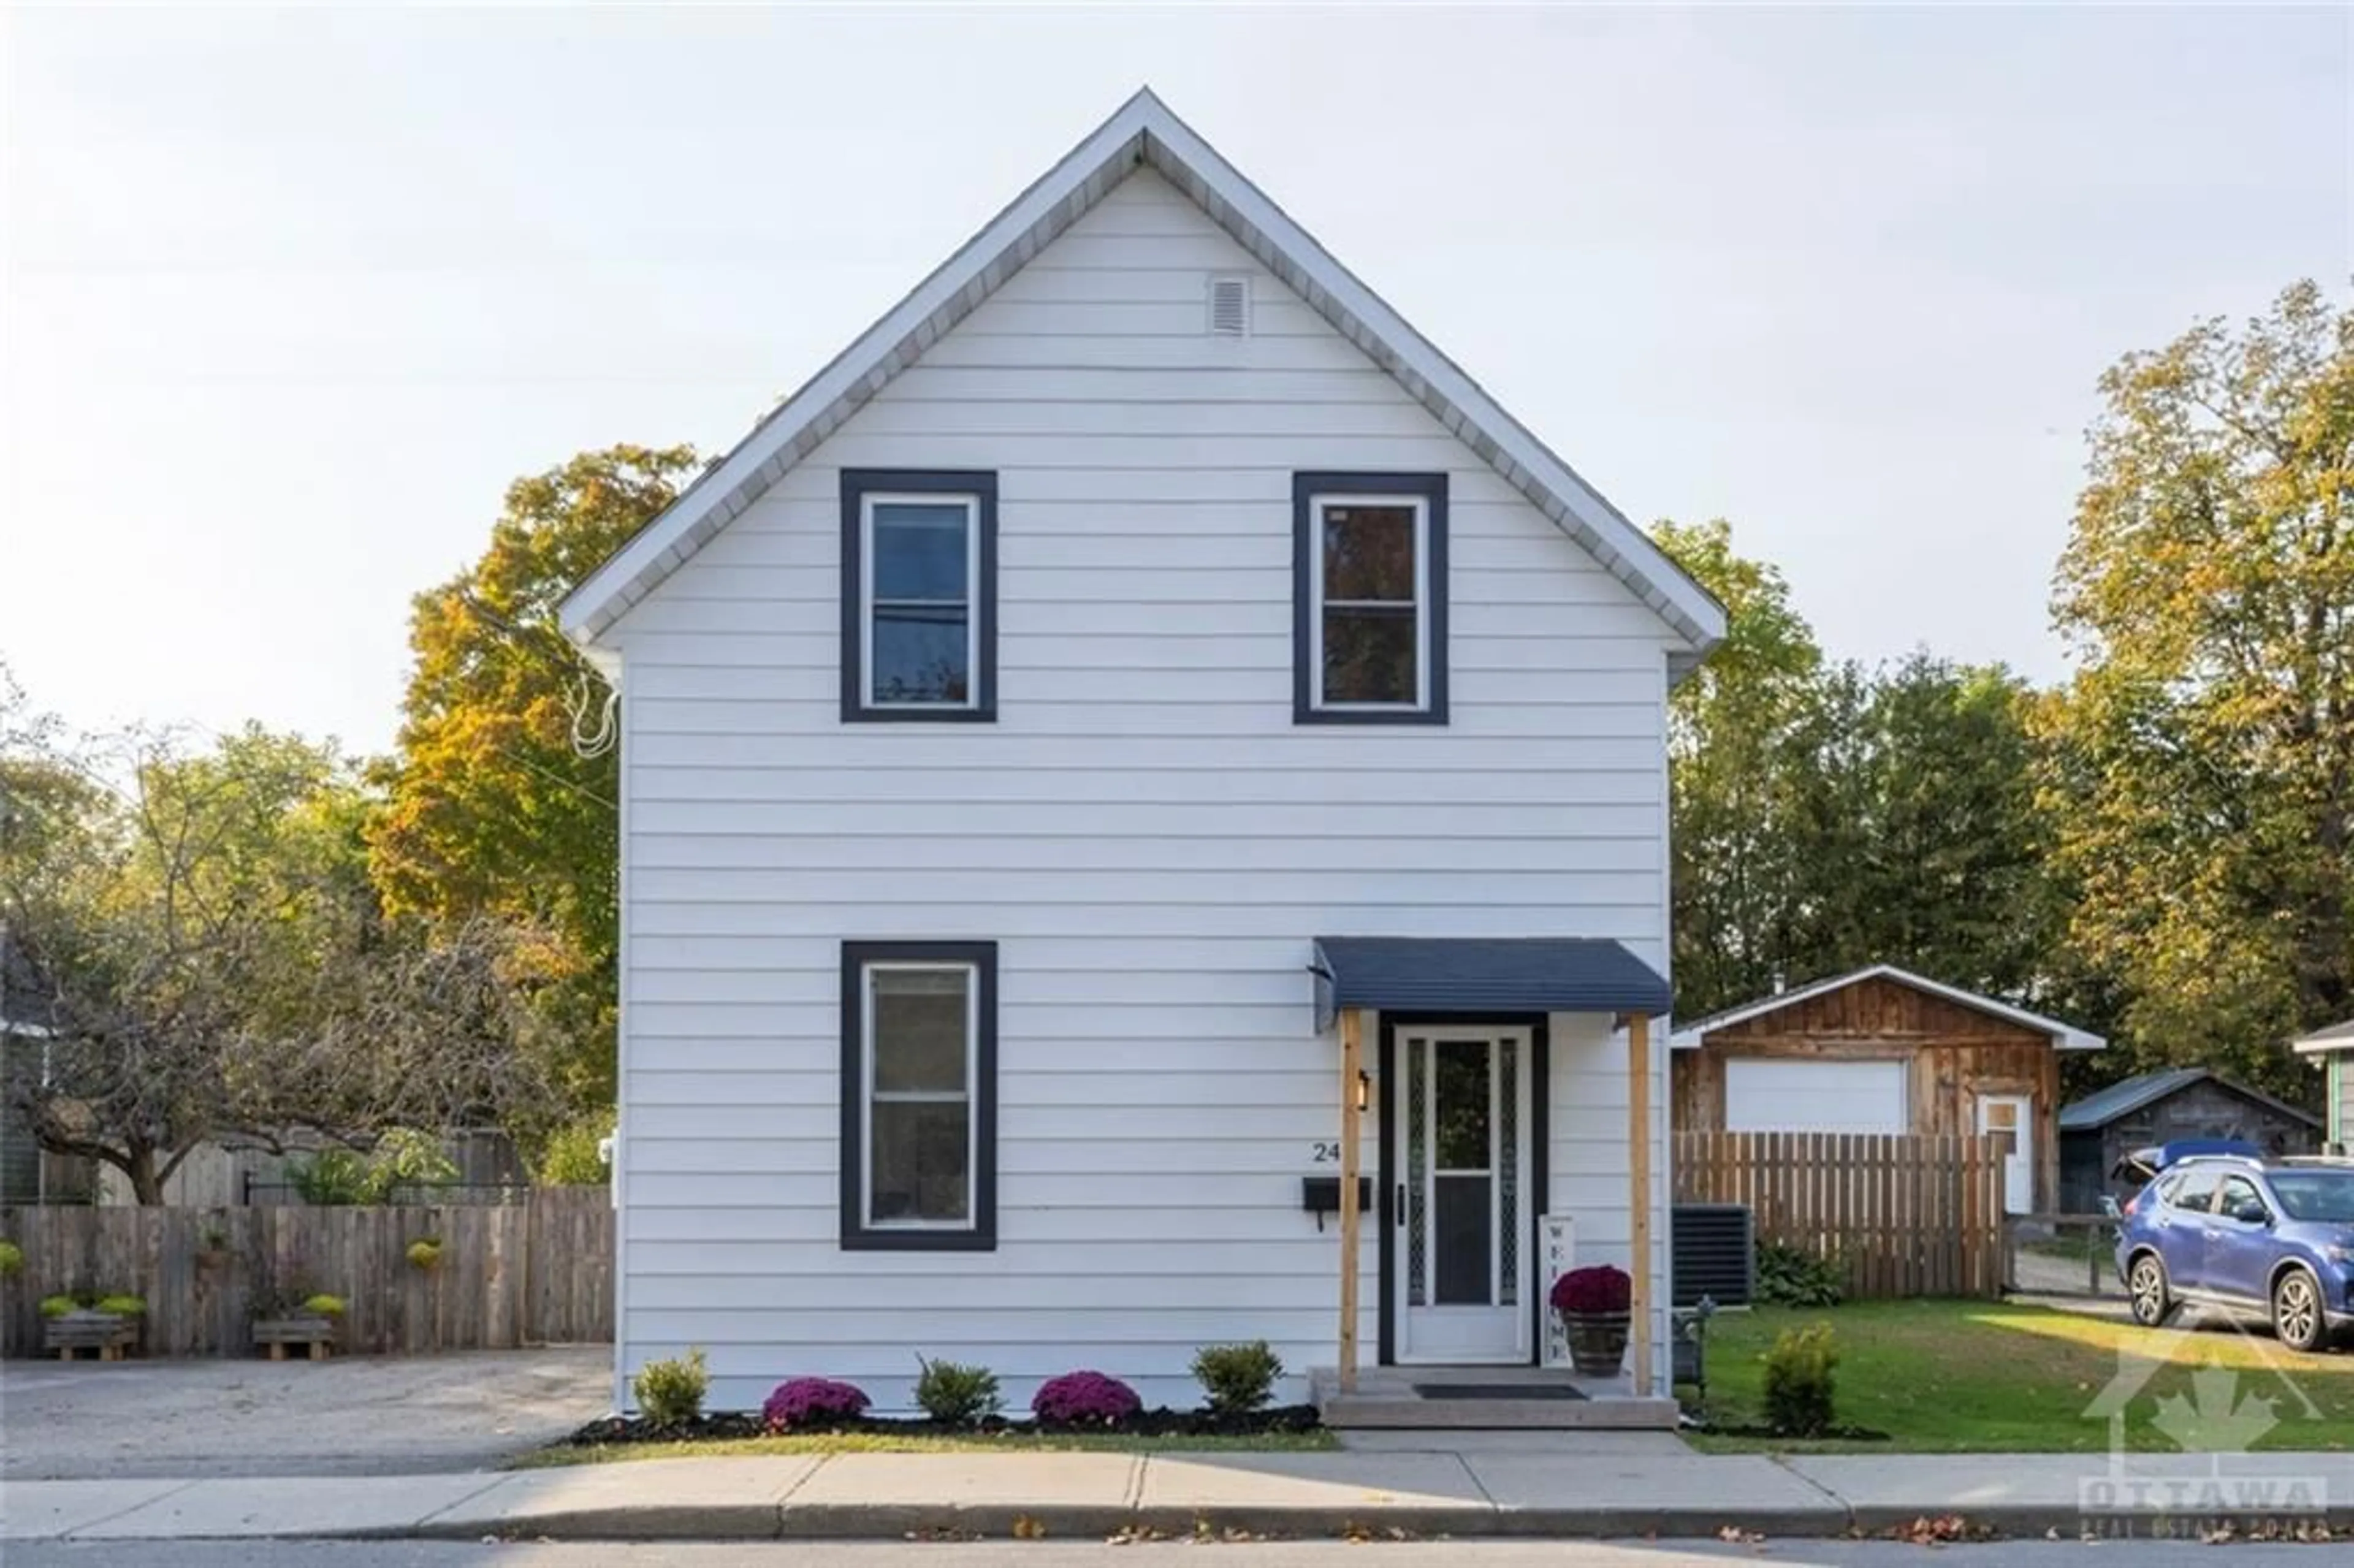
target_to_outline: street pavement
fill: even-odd
[[[2225,1552],[2193,1542],[2116,1544],[2037,1541],[1944,1548],[1931,1554],[1919,1546],[1890,1542],[1767,1542],[1729,1543],[1426,1542],[1366,1547],[1338,1542],[1270,1542],[1216,1546],[1032,1542],[659,1544],[371,1542],[34,1542],[13,1545],[5,1557],[9,1568],[1201,1568],[1205,1562],[1214,1568],[1723,1568],[1734,1563],[1819,1568],[2216,1568],[2219,1563],[2288,1568],[2329,1561],[2328,1549],[2249,1545]]]
[[[1592,1438],[1576,1451],[1464,1444],[1455,1450],[1197,1454],[1020,1453],[862,1454],[618,1462],[539,1470],[383,1477],[18,1481],[0,1487],[0,1539],[99,1543],[323,1538],[479,1541],[888,1541],[938,1535],[985,1541],[1101,1542],[1108,1536],[1363,1538],[1827,1538],[1905,1530],[1935,1520],[2027,1541],[2100,1531],[2118,1535],[2325,1524],[2343,1540],[2354,1538],[2354,1456],[2337,1454],[2085,1456],[1708,1456],[1636,1433],[1620,1447]]]
[[[612,1393],[610,1345],[401,1357],[339,1357],[322,1362],[236,1359],[103,1362],[15,1360],[0,1362],[0,1480],[432,1473],[487,1467],[551,1440],[610,1410]]]

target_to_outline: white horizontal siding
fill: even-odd
[[[895,838],[892,850],[903,868],[924,873],[966,872],[1044,874],[1147,872],[1177,875],[1320,871],[1330,865],[1334,843],[1356,837],[1379,842],[1397,869],[1458,874],[1466,871],[1513,872],[1526,863],[1530,841],[1505,836],[1468,837],[1453,842],[1394,844],[1378,831],[1356,835],[1324,833],[1309,842],[1278,833],[1228,837],[1220,842],[1192,835],[1164,833],[1141,823],[1138,832],[1115,838],[1030,832],[966,837],[939,833]],[[642,869],[701,873],[726,868],[750,876],[773,868],[843,868],[870,863],[876,851],[871,832],[836,835],[715,835],[648,858]],[[1648,873],[1656,847],[1640,836],[1553,835],[1584,838],[1577,851],[1599,870]],[[1205,852],[1227,863],[1204,867]]]
[[[1553,1014],[1548,1022],[1552,1085],[1549,1128],[1549,1213],[1572,1216],[1575,1227],[1574,1265],[1606,1264],[1633,1269],[1630,1192],[1628,1044],[1625,1033],[1611,1030],[1609,1021],[1590,1015]],[[1670,1318],[1668,1203],[1671,1186],[1668,1155],[1668,1049],[1655,1020],[1650,1042],[1649,1130],[1652,1142],[1651,1191],[1655,1216],[1650,1248],[1655,1361],[1659,1388],[1667,1387]]]
[[[1038,1287],[1006,1287],[1002,1282],[1137,1277],[1166,1280],[1171,1241],[1218,1241],[1215,1262],[1193,1277],[1207,1280],[1245,1277],[1314,1280],[1322,1286],[1319,1302],[1330,1303],[1334,1285],[1331,1259],[1311,1258],[1289,1234],[1248,1238],[1233,1235],[1231,1219],[1221,1219],[1206,1230],[1197,1221],[1188,1227],[1178,1212],[1161,1211],[1176,1234],[1155,1227],[1153,1241],[1091,1241],[1084,1276],[1041,1271],[1067,1266],[1068,1260],[1047,1248],[1029,1248],[1012,1254],[987,1277],[975,1277],[968,1260],[933,1253],[878,1254],[876,1270],[864,1277],[816,1276],[828,1283],[811,1295],[829,1295],[837,1290],[872,1295],[874,1277],[957,1278],[980,1287],[984,1277],[997,1287],[991,1294],[1018,1302],[1034,1299]],[[644,1239],[632,1245],[629,1265],[635,1275],[679,1278],[712,1278],[710,1252],[700,1236],[681,1239]],[[800,1262],[792,1242],[738,1238],[744,1255],[730,1262],[756,1264],[761,1270],[791,1267]]]
[[[1140,938],[1191,936],[1214,922],[1229,933],[1288,945],[1302,931],[1344,931],[1356,935],[1429,935],[1432,925],[1449,927],[1446,935],[1490,938],[1526,936],[1549,919],[1558,927],[1576,922],[1570,934],[1647,942],[1657,911],[1649,903],[1494,903],[1466,888],[1443,901],[1347,904],[1332,899],[1283,904],[1061,903],[991,906],[983,909],[924,901],[848,899],[827,905],[733,904],[706,900],[632,900],[631,930],[650,934],[838,938],[844,932],[872,940],[986,936],[1054,943],[1077,934],[1111,934]]]
[[[646,813],[660,821],[694,820],[706,831],[697,837],[660,827],[667,841],[645,863],[662,864],[769,864],[785,856],[784,863],[822,863],[826,855],[868,853],[855,841],[880,836],[891,839],[904,863],[919,863],[936,840],[970,847],[970,853],[1054,857],[1056,844],[1101,863],[1143,867],[1167,845],[1182,845],[1191,863],[1199,865],[1204,840],[1250,846],[1253,863],[1280,867],[1286,854],[1314,855],[1321,844],[1360,838],[1382,839],[1402,856],[1483,853],[1480,843],[1499,841],[1508,846],[1561,839],[1587,841],[1606,857],[1611,843],[1650,843],[1654,812],[1628,805],[1583,806],[1541,832],[1529,829],[1526,811],[1509,805],[1462,806],[1450,812],[1448,838],[1435,848],[1394,838],[1395,812],[1393,804],[1257,804],[1246,823],[1224,806],[1171,801],[1097,802],[1072,810],[1051,830],[1040,829],[1034,800],[966,801],[952,822],[910,815],[899,824],[878,821],[871,801],[827,800],[800,804],[682,804]],[[1137,958],[1151,960],[1159,949],[1138,948]]]
[[[984,908],[1003,898],[1041,913],[1058,906],[1229,908],[1236,895],[1235,872],[1224,868],[1171,871],[1143,882],[1128,871],[1065,869],[1013,871],[907,870],[896,861],[889,868],[846,871],[804,869],[792,879],[801,895],[824,909],[842,909],[864,906]],[[1254,895],[1278,905],[1356,908],[1402,905],[1419,911],[1456,905],[1553,909],[1567,905],[1608,907],[1640,906],[1649,898],[1655,872],[1628,873],[1524,864],[1514,871],[1482,873],[1476,883],[1460,869],[1416,870],[1400,867],[1292,872],[1260,869],[1251,874]],[[777,880],[769,869],[702,868],[673,870],[640,865],[635,895],[639,907],[745,906],[765,909],[774,903]]]
[[[1002,719],[992,740],[960,747],[978,759],[993,759],[1034,739],[1094,739],[1109,747],[1134,740],[1132,764],[1148,767],[1172,751],[1150,742],[1214,740],[1246,743],[1291,732],[1292,710],[1289,702],[1182,702],[1133,706],[1116,701],[1055,701],[1023,698],[1015,681],[1000,683],[1001,705],[1020,705],[1021,720]],[[1657,720],[1642,705],[1522,704],[1485,709],[1469,734],[1451,728],[1443,738],[1432,734],[1401,747],[1403,759],[1458,760],[1465,764],[1526,758],[1537,766],[1580,742],[1600,740],[1649,746],[1657,735]],[[673,727],[641,732],[642,766],[776,768],[806,759],[805,729],[832,720],[839,705],[815,701],[793,705],[829,711],[774,714],[774,722],[800,733],[757,734],[761,715],[732,716],[692,710],[664,718]],[[878,734],[867,753],[877,763],[923,767],[906,736]],[[1296,736],[1312,762],[1319,747],[1328,756],[1350,747],[1346,737]],[[1632,767],[1631,754],[1621,751],[1604,758]]]
[[[1186,1361],[1205,1340],[1267,1337],[1298,1374],[1334,1355],[1337,1238],[1298,1207],[1312,1144],[1339,1132],[1336,1045],[1312,1035],[1308,939],[1319,933],[1616,936],[1661,959],[1664,626],[1395,385],[1157,177],[1127,183],[759,499],[611,631],[627,662],[622,1367],[699,1343],[711,1352],[716,1405],[744,1406],[796,1372],[853,1377],[887,1405],[905,1404],[917,1352],[991,1364],[1020,1404],[1038,1378],[1087,1364],[1130,1379],[1153,1401],[1190,1402]],[[989,938],[1001,944],[999,1248],[989,1254],[844,1254],[838,1248],[839,943],[882,938]],[[987,726],[839,724],[839,471],[843,466],[991,469],[1000,482],[999,717]],[[1450,723],[1443,728],[1302,728],[1291,723],[1291,474],[1323,469],[1444,470],[1450,477]],[[1627,1246],[1625,1095],[1601,1020],[1556,1019],[1551,1200],[1574,1210],[1594,1256]],[[1255,336],[1218,341],[1202,332],[1208,271],[1253,277]],[[1380,1292],[1367,1225],[1360,1340],[1373,1354]]]
[[[1329,774],[1297,768],[1227,766],[1198,754],[1191,763],[1129,771],[1077,758],[1032,767],[969,765],[956,774],[959,802],[1024,802],[1058,808],[1052,817],[1031,821],[1069,821],[1066,808],[1129,803],[1250,808],[1229,813],[1239,830],[1257,822],[1258,807],[1331,801],[1337,805],[1389,805],[1392,824],[1431,814],[1430,801],[1447,799],[1458,810],[1518,806],[1533,830],[1556,825],[1571,813],[1598,805],[1652,810],[1629,797],[1654,768],[1590,768],[1566,772],[1523,768],[1479,771],[1397,767],[1376,772]],[[934,799],[939,784],[934,774],[910,768],[880,771],[820,766],[769,769],[790,779],[747,777],[743,771],[704,773],[690,769],[636,768],[629,775],[628,789],[653,820],[666,804],[686,807],[688,819],[717,826],[720,806],[791,810],[795,804],[871,803],[869,821],[885,829],[908,814],[893,807]],[[691,827],[649,828],[648,832],[695,832]]]
[[[1145,571],[1121,586],[1119,599],[1104,599],[1106,572],[1092,572],[1095,593],[1086,594],[1081,576],[1058,572],[1041,573],[1040,581],[1022,581],[1023,636],[1111,639],[1163,626],[1173,635],[1212,636],[1288,629],[1292,605],[1287,572],[1237,570],[1221,574],[1186,574],[1173,583]],[[1481,580],[1468,571],[1457,573],[1449,609],[1455,637],[1550,640],[1569,635],[1590,639],[1641,637],[1653,624],[1649,610],[1618,597],[1579,604],[1538,602],[1511,589],[1511,573],[1497,572],[1489,582],[1490,600],[1466,601],[1464,588]],[[816,598],[813,581],[810,597],[763,601],[650,599],[636,611],[632,632],[680,631],[705,639],[740,633],[771,635],[839,633],[839,600]],[[1001,566],[1001,583],[1012,588],[1012,569]]]

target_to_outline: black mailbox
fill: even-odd
[[[1319,1230],[1322,1230],[1322,1217],[1326,1214],[1336,1214],[1341,1211],[1340,1179],[1336,1176],[1304,1176],[1302,1210],[1317,1214]],[[1357,1207],[1360,1213],[1371,1212],[1373,1202],[1373,1186],[1371,1177],[1359,1176],[1357,1185]]]

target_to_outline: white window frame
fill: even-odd
[[[1426,498],[1414,494],[1334,492],[1310,496],[1310,706],[1317,713],[1352,714],[1422,713],[1431,711],[1430,506]],[[1327,702],[1324,693],[1325,650],[1324,535],[1325,511],[1332,507],[1397,508],[1403,506],[1413,511],[1414,609],[1416,642],[1416,698],[1408,703]],[[1395,609],[1396,600],[1331,600],[1330,608]]]
[[[871,1231],[971,1232],[979,1224],[979,1162],[981,1155],[978,1094],[981,977],[979,967],[971,963],[914,959],[875,959],[861,965],[861,1085],[865,1102],[862,1107],[860,1205],[863,1226]],[[963,1104],[967,1121],[966,1216],[957,1221],[877,1217],[874,1209],[873,1155],[875,1140],[875,1107],[879,1104]],[[965,1008],[964,1087],[961,1094],[922,1090],[881,1091],[875,1049],[878,1008],[874,976],[885,971],[928,973],[954,972],[964,976]]]
[[[861,553],[859,622],[862,707],[870,713],[972,711],[981,706],[981,496],[969,492],[908,492],[872,491],[861,494],[858,547]],[[876,696],[874,640],[877,561],[875,547],[875,517],[877,505],[960,506],[965,521],[967,588],[964,602],[966,613],[967,694],[962,702],[885,700]],[[938,603],[946,601],[904,600],[897,603]]]

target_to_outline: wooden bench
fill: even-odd
[[[271,1361],[288,1360],[290,1346],[307,1347],[308,1359],[314,1361],[328,1358],[332,1353],[334,1324],[325,1318],[299,1318],[256,1320],[251,1327],[255,1344],[267,1347]]]
[[[135,1319],[112,1314],[79,1310],[45,1319],[44,1350],[54,1351],[60,1360],[73,1360],[80,1350],[93,1350],[100,1361],[119,1361],[136,1341],[139,1329]]]

